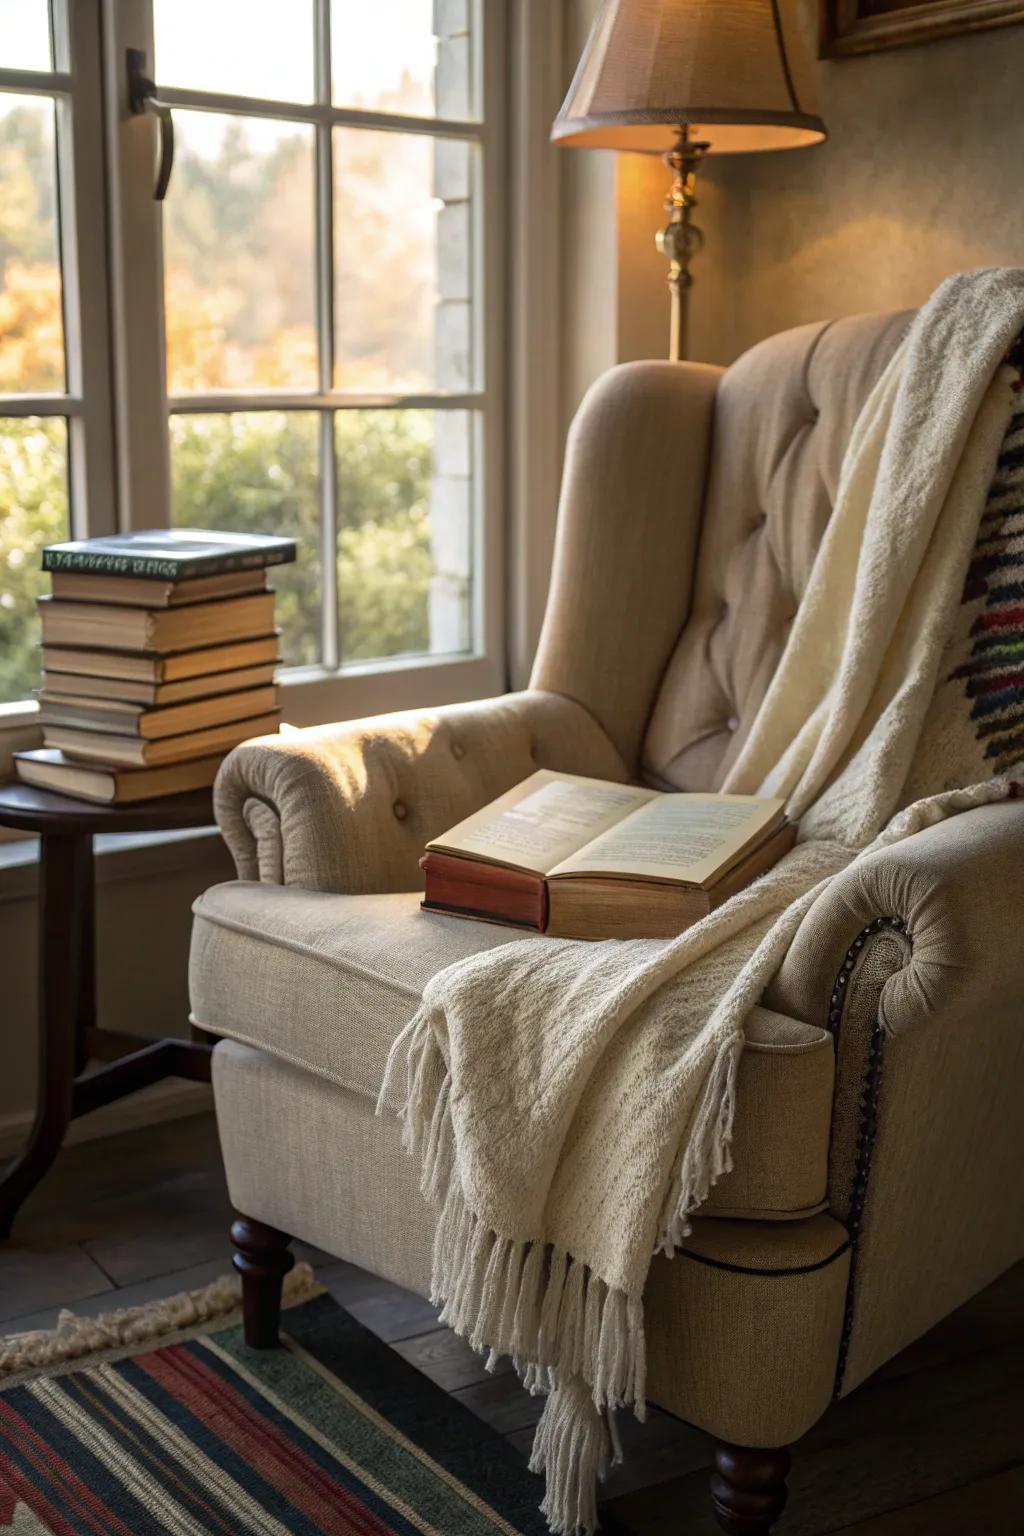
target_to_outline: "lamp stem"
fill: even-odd
[[[668,223],[657,235],[657,248],[669,261],[668,281],[671,299],[669,358],[674,361],[685,359],[688,348],[689,290],[693,283],[690,262],[703,246],[703,233],[692,221],[692,213],[697,205],[695,187],[698,171],[709,143],[691,139],[689,124],[679,126],[676,144],[662,157],[673,178],[665,204],[669,217]]]

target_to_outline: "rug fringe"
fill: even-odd
[[[241,1309],[241,1289],[238,1277],[224,1275],[203,1288],[182,1292],[142,1306],[119,1309],[93,1317],[79,1316],[68,1310],[60,1311],[55,1329],[25,1332],[0,1339],[0,1378],[8,1378],[69,1363],[88,1364],[90,1357],[107,1355],[111,1351],[153,1342],[227,1316]],[[284,1278],[283,1305],[297,1305],[322,1291],[309,1264],[299,1264]]]

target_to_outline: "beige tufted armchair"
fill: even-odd
[[[718,786],[764,696],[831,509],[844,447],[859,409],[895,348],[907,318],[898,314],[803,327],[761,344],[728,370],[650,362],[614,369],[589,392],[569,441],[550,603],[530,688],[505,698],[249,742],[228,757],[216,786],[217,815],[240,877],[196,902],[191,984],[195,1022],[224,1038],[213,1055],[217,1110],[231,1196],[240,1217],[233,1230],[251,1343],[273,1344],[289,1233],[419,1292],[428,1291],[432,1222],[393,1115],[373,1115],[387,1050],[438,967],[517,936],[512,930],[420,913],[418,858],[425,841],[541,766],[685,789]],[[711,1496],[724,1531],[766,1533],[784,1504],[787,1451],[828,1406],[1024,1253],[1024,1142],[1019,1104],[1023,957],[1017,931],[1024,895],[1024,803],[979,808],[875,855],[837,878],[807,916],[782,967],[749,1022],[739,1078],[734,1170],[717,1185],[680,1257],[655,1260],[647,1289],[650,1400],[707,1431],[718,1441]]]

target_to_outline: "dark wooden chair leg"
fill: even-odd
[[[790,1467],[790,1455],[787,1449],[749,1449],[718,1442],[715,1449],[711,1491],[715,1514],[719,1528],[733,1536],[767,1536],[784,1509],[787,1496],[786,1478]]]
[[[278,1346],[283,1279],[294,1265],[294,1257],[288,1250],[290,1236],[257,1220],[239,1215],[231,1227],[231,1239],[234,1250],[232,1262],[242,1282],[244,1336],[247,1344],[256,1349],[270,1349]]]

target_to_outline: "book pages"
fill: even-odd
[[[657,791],[541,769],[426,847],[430,850],[454,852],[542,876],[638,808],[659,797]]]
[[[758,840],[782,814],[782,800],[713,794],[657,794],[616,824],[577,849],[547,872],[555,879],[573,874],[638,877],[697,885],[708,883],[730,867],[750,844]]]

